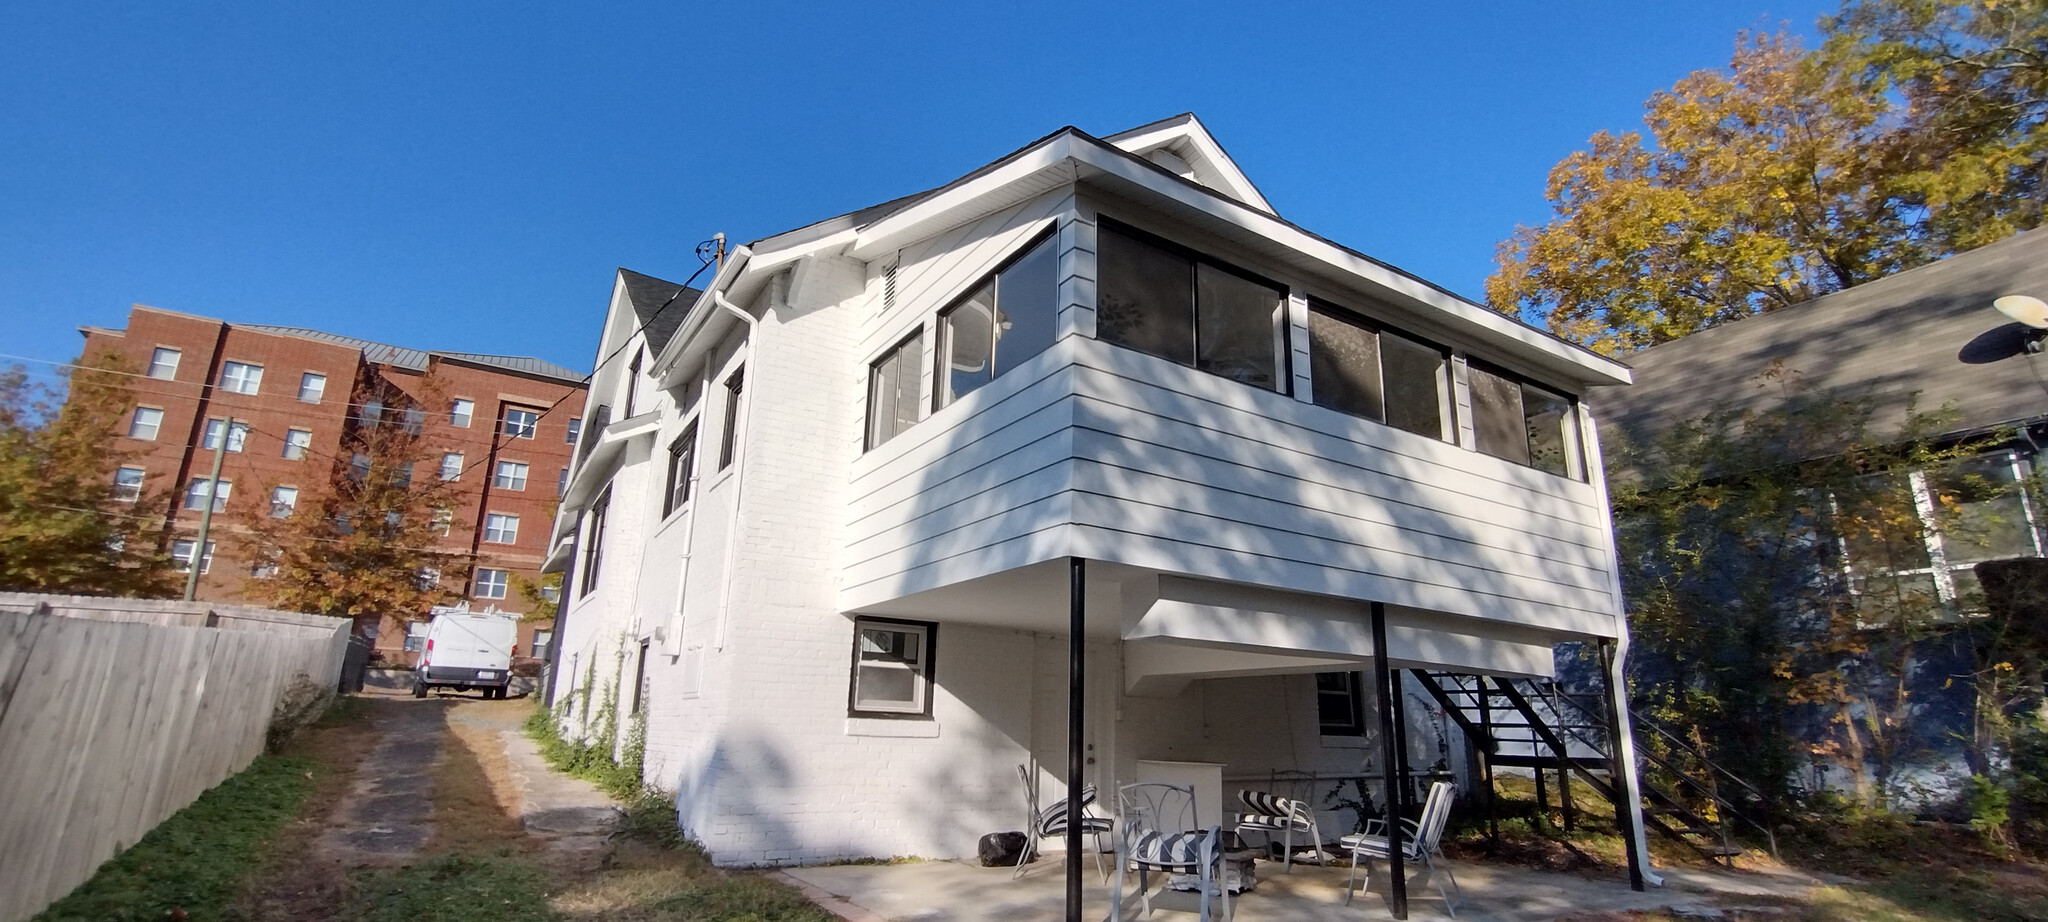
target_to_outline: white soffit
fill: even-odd
[[[1193,181],[1268,214],[1277,215],[1276,211],[1194,115],[1187,113],[1107,137],[1104,141],[1140,157],[1163,148],[1188,163],[1194,174]]]

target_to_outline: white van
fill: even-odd
[[[517,616],[491,609],[475,614],[464,606],[437,606],[431,610],[424,646],[415,667],[413,693],[416,698],[425,698],[430,688],[480,689],[486,698],[505,698],[510,678],[510,667],[517,635]]]

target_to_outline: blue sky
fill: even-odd
[[[1099,136],[1182,111],[1195,111],[1286,218],[1476,299],[1499,239],[1549,215],[1542,193],[1547,169],[1598,130],[1638,128],[1645,97],[1694,69],[1725,65],[1737,30],[1786,27],[1811,41],[1815,18],[1836,4],[1762,0],[1710,2],[1206,4],[736,3],[101,3],[78,0],[13,0],[0,8],[0,354],[61,359],[77,353],[79,324],[121,325],[131,301],[240,321],[293,324],[424,348],[528,354],[587,370],[615,265],[680,280],[697,267],[691,247],[719,230],[740,242],[944,182],[1068,123]]]

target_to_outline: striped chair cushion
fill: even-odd
[[[1260,830],[1280,830],[1293,829],[1306,831],[1308,827],[1307,821],[1294,817],[1295,811],[1302,805],[1297,801],[1260,791],[1240,790],[1238,796],[1248,810],[1239,817],[1239,827]]]
[[[1150,866],[1189,869],[1195,869],[1200,863],[1201,845],[1209,833],[1205,831],[1197,831],[1163,834],[1148,829],[1131,832],[1126,839],[1126,857]]]
[[[1067,802],[1065,798],[1060,798],[1042,811],[1039,816],[1039,833],[1044,836],[1064,835],[1067,830]],[[1081,825],[1083,833],[1106,832],[1114,825],[1110,818],[1087,816],[1084,809],[1096,800],[1097,790],[1092,783],[1081,788],[1080,803],[1084,810]]]

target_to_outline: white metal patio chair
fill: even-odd
[[[1246,809],[1239,815],[1237,829],[1240,834],[1250,831],[1261,833],[1265,838],[1269,849],[1277,837],[1282,843],[1285,870],[1289,873],[1296,848],[1295,839],[1297,834],[1305,835],[1307,845],[1313,849],[1318,864],[1324,863],[1322,840],[1313,811],[1305,801],[1277,796],[1263,791],[1241,790],[1237,794]]]
[[[1463,895],[1441,851],[1440,842],[1446,825],[1455,788],[1450,781],[1438,781],[1432,785],[1426,797],[1420,821],[1401,819],[1405,833],[1401,849],[1404,861],[1420,863],[1428,871],[1431,882],[1445,902],[1446,912],[1455,919],[1455,911],[1450,893],[1445,890],[1444,880],[1449,879],[1451,890]],[[1344,836],[1338,842],[1351,852],[1353,863],[1351,875],[1347,882],[1345,901],[1347,906],[1353,897],[1359,865],[1368,859],[1389,859],[1390,851],[1384,823],[1379,820],[1368,820],[1366,832]]]
[[[1143,781],[1118,787],[1116,870],[1110,918],[1123,922],[1123,881],[1126,867],[1135,866],[1139,876],[1138,887],[1141,904],[1147,917],[1152,913],[1149,872],[1162,871],[1162,888],[1174,873],[1197,875],[1200,892],[1200,922],[1212,920],[1212,903],[1220,895],[1222,919],[1231,918],[1231,899],[1222,874],[1221,826],[1200,827],[1192,787]]]
[[[1013,873],[1013,879],[1021,877],[1027,865],[1038,852],[1038,843],[1041,838],[1064,838],[1067,833],[1067,799],[1062,797],[1043,809],[1038,808],[1038,789],[1035,776],[1025,765],[1019,764],[1018,771],[1025,788],[1027,806],[1026,829],[1026,843]],[[1096,816],[1087,808],[1098,798],[1094,784],[1086,784],[1081,791],[1081,833],[1095,838],[1094,856],[1098,871],[1108,883],[1108,872],[1102,861],[1102,836],[1110,832],[1114,824],[1112,818]]]

